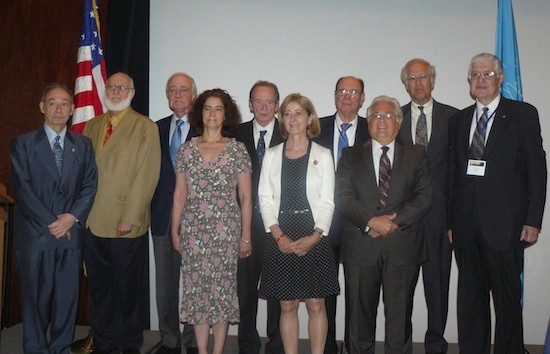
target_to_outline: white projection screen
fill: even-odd
[[[405,1],[343,0],[339,1],[313,0],[249,1],[239,0],[152,0],[150,28],[150,116],[155,121],[170,114],[164,91],[167,78],[175,71],[188,72],[196,81],[199,92],[216,87],[226,89],[240,106],[244,121],[252,119],[247,103],[250,86],[259,79],[272,81],[278,85],[282,98],[293,92],[300,92],[312,100],[320,117],[335,113],[333,93],[336,80],[343,75],[355,75],[365,80],[366,100],[359,114],[364,115],[367,107],[374,97],[384,94],[396,97],[404,105],[409,97],[400,81],[400,69],[410,58],[418,57],[425,58],[437,67],[437,78],[433,98],[461,109],[473,103],[469,95],[466,77],[469,61],[473,55],[483,52],[494,53],[497,10],[497,1],[461,0],[427,0]],[[550,103],[548,99],[550,44],[550,2],[543,0],[515,1],[514,10],[520,57],[525,100],[539,108],[544,141],[550,137]],[[524,312],[525,342],[531,344],[543,344],[550,314],[550,284],[548,273],[550,266],[550,219],[547,211],[539,243],[525,251],[525,289]],[[414,342],[423,342],[427,317],[421,277],[416,290],[413,317]],[[450,297],[450,305],[446,337],[449,342],[457,342],[456,303],[457,270],[453,261]],[[337,337],[342,340],[344,333],[344,294],[338,297]],[[307,338],[307,313],[303,304],[300,309],[300,338]],[[265,303],[262,299],[258,316],[259,335],[265,336]],[[384,338],[383,309],[380,305],[377,335],[378,341]],[[154,285],[152,288],[151,322],[154,329],[157,325]],[[237,334],[237,326],[230,326],[230,334]],[[342,271],[339,284],[344,288]],[[150,273],[154,277],[153,262]]]

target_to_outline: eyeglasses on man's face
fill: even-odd
[[[354,89],[338,89],[334,91],[337,96],[347,96],[345,95],[355,96],[363,93],[358,90]]]
[[[470,72],[468,76],[469,79],[477,80],[481,78],[482,79],[487,79],[487,80],[491,79],[497,75],[498,74],[493,71],[487,71],[483,72]]]
[[[106,87],[107,90],[113,92],[117,90],[117,89],[121,92],[125,92],[134,89],[133,87],[128,87],[124,85],[121,85],[107,84]]]

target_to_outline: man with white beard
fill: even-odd
[[[105,102],[108,112],[89,121],[83,133],[92,140],[98,167],[98,190],[87,223],[87,236],[85,252],[85,260],[87,267],[91,308],[91,329],[94,340],[94,353],[109,353],[117,350],[126,354],[139,353],[143,342],[143,327],[144,309],[149,305],[144,303],[143,294],[147,292],[142,281],[147,263],[148,230],[150,221],[150,203],[159,178],[160,168],[160,141],[156,124],[147,117],[136,112],[129,106],[135,94],[134,82],[127,74],[117,73],[109,77],[106,86]]]

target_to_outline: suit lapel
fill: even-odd
[[[74,142],[74,138],[68,130],[64,142],[63,157],[63,161],[61,179],[61,185],[65,182],[73,170],[76,159],[77,149],[76,151],[76,146]]]
[[[159,129],[159,136],[161,144],[164,147],[160,150],[165,156],[165,158],[168,158],[171,162],[170,149],[170,135],[169,137],[170,132],[170,128],[172,116],[165,118],[161,123],[160,121],[158,125]]]
[[[459,123],[459,128],[457,136],[457,144],[459,148],[458,152],[464,155],[467,160],[468,156],[468,152],[470,143],[469,144],[470,129],[472,121],[473,113],[474,115],[475,104],[464,110],[462,116],[461,114],[461,119]]]
[[[400,133],[403,143],[412,144],[413,144],[411,129],[412,124],[411,109],[411,103],[409,102],[408,104],[403,107],[403,114],[404,118],[402,126],[400,128]]]
[[[112,148],[121,141],[127,141],[129,136],[133,133],[131,128],[134,112],[131,108],[122,119],[118,125],[113,131],[109,138],[101,150],[100,155],[105,153]],[[100,133],[102,130],[100,126]],[[102,139],[102,137],[99,138]]]
[[[507,106],[507,101],[501,96],[501,100],[497,108],[493,117],[494,121],[489,134],[483,156],[487,156],[495,145],[507,124],[506,116]]]
[[[60,177],[59,173],[56,168],[55,159],[54,155],[46,134],[43,128],[38,130],[35,141],[34,148],[42,163],[43,163],[47,170],[54,180],[59,181]]]

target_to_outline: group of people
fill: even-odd
[[[498,91],[504,78],[500,61],[492,54],[482,53],[473,57],[467,73],[474,104],[461,111],[432,99],[436,76],[435,67],[424,59],[411,59],[402,69],[401,80],[412,101],[403,106],[392,96],[377,96],[367,108],[365,118],[358,115],[365,99],[364,81],[351,75],[337,80],[334,92],[336,114],[319,119],[311,100],[295,92],[280,102],[278,87],[269,81],[257,81],[250,90],[249,107],[254,119],[242,124],[240,110],[227,92],[218,88],[199,93],[192,77],[178,71],[167,80],[166,97],[173,114],[155,123],[129,107],[135,91],[132,78],[119,72],[107,80],[105,101],[108,112],[87,122],[83,137],[66,129],[74,107],[72,92],[60,83],[46,86],[39,106],[46,119],[42,128],[15,138],[11,148],[13,192],[16,198],[16,251],[22,282],[25,353],[67,353],[73,336],[82,263],[85,259],[89,285],[94,353],[138,353],[143,341],[143,278],[146,272],[147,236],[150,225],[155,256],[157,306],[162,345],[156,353],[207,352],[211,329],[214,337],[213,353],[222,354],[229,325],[238,323],[239,353],[260,353],[261,344],[256,321],[259,297],[267,299],[267,353],[298,353],[298,304],[306,302],[311,353],[338,353],[335,322],[339,264],[343,264],[345,279],[345,347],[348,353],[374,353],[377,312],[381,289],[385,316],[385,352],[412,353],[412,300],[421,268],[429,320],[424,342],[426,353],[446,353],[448,348],[444,335],[447,320],[450,268],[454,248],[459,272],[457,312],[459,345],[463,353],[490,353],[491,315],[489,297],[493,296],[496,317],[494,353],[523,353],[522,294],[523,249],[537,242],[546,198],[546,162],[537,110],[529,104],[505,99]]]

